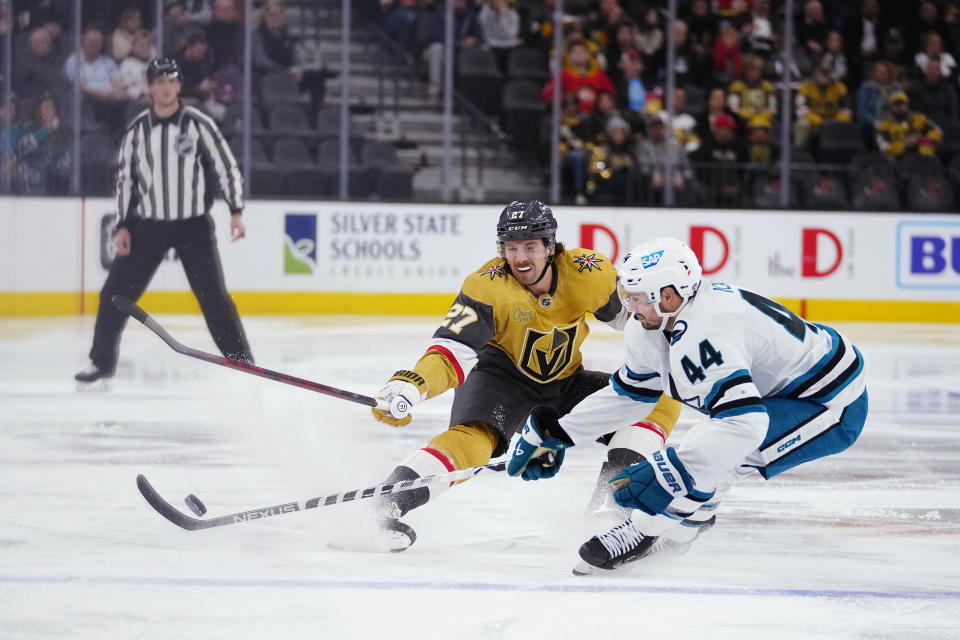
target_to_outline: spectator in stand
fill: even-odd
[[[213,59],[213,68],[215,72],[225,69],[233,69],[238,72],[242,68],[244,33],[244,29],[239,11],[236,4],[236,0],[215,0],[212,12],[212,19],[207,29],[207,37]]]
[[[745,14],[740,31],[742,38],[748,49],[751,53],[764,59],[772,53],[775,41],[773,28],[769,18],[769,0],[753,0],[749,13]]]
[[[416,42],[417,32],[417,27],[420,17],[420,8],[417,0],[382,0],[382,14],[381,25],[385,32],[408,51],[413,51]]]
[[[683,88],[677,87],[674,92],[674,112],[672,120],[673,135],[678,143],[689,154],[699,148],[701,140],[696,133],[696,119],[686,111],[686,92]],[[666,124],[668,120],[667,110],[663,109],[657,114]]]
[[[722,85],[731,83],[733,79],[742,77],[742,69],[741,52],[738,32],[735,28],[728,26],[723,29],[720,37],[714,46],[713,55],[713,76],[716,83]]]
[[[184,0],[187,21],[195,24],[206,25],[210,23],[213,15],[212,8],[212,0]]]
[[[712,139],[705,141],[697,151],[689,157],[696,166],[696,170],[702,184],[706,185],[709,199],[708,205],[724,207],[734,207],[740,205],[743,194],[741,175],[742,166],[747,162],[746,146],[742,140],[737,139],[736,124],[733,118],[722,114],[715,119]]]
[[[938,145],[942,140],[942,132],[938,125],[921,113],[911,111],[907,94],[903,92],[897,92],[890,96],[891,107],[890,114],[877,125],[877,144],[880,150],[893,158],[899,158],[908,153],[918,153],[924,155],[934,156]]]
[[[743,61],[743,78],[736,80],[730,84],[728,91],[728,103],[731,111],[737,115],[743,126],[754,116],[764,114],[771,118],[777,113],[777,100],[775,88],[772,83],[763,79],[762,75],[763,67],[763,62],[758,56],[746,56]]]
[[[622,97],[626,96],[625,85],[625,74],[623,53],[629,51],[638,52],[636,45],[636,30],[632,22],[621,22],[614,31],[614,39],[604,49],[604,55],[607,65],[605,70],[616,88],[618,93]]]
[[[922,49],[925,36],[932,31],[940,35],[942,42],[948,42],[949,33],[941,19],[937,3],[927,0],[920,2],[917,6],[917,13],[907,19],[905,32],[907,35],[905,39],[905,46],[908,56],[912,56]]]
[[[117,65],[112,58],[103,54],[104,35],[97,27],[89,26],[84,29],[81,40],[81,51],[68,57],[64,65],[64,74],[68,81],[73,82],[79,79],[80,90],[89,102],[96,120],[106,125],[113,130],[120,130],[124,123],[126,103],[127,98]]]
[[[190,34],[203,30],[188,23],[185,5],[182,0],[172,0],[164,5],[163,40],[161,44],[163,55],[175,55],[183,49]]]
[[[824,18],[823,6],[819,0],[808,0],[804,5],[804,16],[798,23],[796,28],[797,38],[811,59],[819,59],[823,53],[828,27]]]
[[[713,50],[718,31],[717,18],[711,13],[709,0],[693,0],[690,5],[689,13],[684,20],[687,31],[686,35],[693,53],[697,56],[702,58],[709,57]]]
[[[848,77],[852,80],[852,84],[858,82],[865,74],[865,70],[871,68],[873,63],[879,57],[882,32],[879,0],[862,0],[860,6],[860,12],[858,16],[852,16],[848,22],[844,36],[850,68]]]
[[[659,12],[654,8],[648,8],[644,14],[643,20],[639,26],[636,35],[637,48],[646,59],[658,61],[664,59],[665,35],[661,24]]]
[[[522,4],[518,2],[516,6],[521,19],[521,37],[525,44],[547,53],[551,50],[553,42],[553,26],[554,9],[556,0],[546,0],[540,1],[534,0]]]
[[[615,89],[610,79],[599,67],[595,60],[591,58],[585,42],[575,42],[568,45],[567,54],[568,63],[561,72],[561,94],[576,94],[579,99],[581,112],[590,113],[593,109],[599,93],[605,91],[615,94]],[[541,99],[545,101],[552,101],[553,91],[553,80],[551,79],[546,85],[541,93]]]
[[[189,35],[180,56],[180,68],[182,80],[180,97],[185,103],[195,105],[203,103],[212,97],[216,88],[216,83],[213,78],[213,70],[207,37],[201,32],[197,31]]]
[[[68,86],[61,73],[62,61],[53,49],[53,38],[48,27],[38,27],[29,32],[22,54],[16,58],[16,63],[13,67],[13,85],[21,96],[28,100],[40,96],[47,92],[62,93]]]
[[[945,124],[957,121],[960,116],[958,112],[958,96],[952,85],[942,77],[940,61],[932,59],[927,62],[922,80],[913,87],[909,93],[910,103],[917,112],[924,114],[935,122]]]
[[[129,7],[124,9],[110,38],[111,46],[110,50],[113,58],[118,64],[128,56],[133,47],[134,38],[144,29],[142,15],[139,9],[135,7]]]
[[[766,166],[775,163],[779,156],[778,149],[770,143],[771,129],[771,122],[767,114],[759,114],[752,117],[747,124],[747,159],[750,164]]]
[[[827,60],[822,60],[815,70],[813,78],[805,81],[800,85],[796,95],[796,120],[794,128],[794,141],[797,146],[806,147],[810,143],[812,136],[818,132],[822,123],[832,121],[851,121],[851,114],[848,104],[847,90],[844,84],[832,79],[832,68]]]
[[[621,117],[617,107],[616,98],[612,92],[604,90],[597,94],[593,109],[588,115],[586,119],[586,129],[589,133],[590,140],[596,144],[601,144],[606,140],[607,124],[612,117]]]
[[[665,181],[665,164],[672,164],[672,180],[676,193],[687,188],[691,177],[688,156],[682,147],[672,136],[668,136],[664,121],[656,115],[650,115],[647,121],[647,138],[639,142],[637,151],[641,193],[645,195],[640,199],[643,204],[662,204]]]
[[[941,75],[945,78],[950,78],[957,65],[955,58],[949,53],[944,51],[942,35],[935,31],[930,31],[925,35],[923,49],[915,55],[914,60],[916,71],[920,74],[924,73],[930,60],[937,60],[940,64]]]
[[[605,69],[606,63],[601,45],[597,40],[587,37],[585,27],[583,23],[579,21],[574,21],[564,25],[564,34],[563,38],[564,46],[564,50],[567,51],[576,43],[582,43],[586,46],[590,56],[598,65],[601,69]],[[568,67],[569,63],[566,53],[563,57],[563,65]],[[550,54],[552,59],[553,52],[551,47]]]
[[[873,65],[870,79],[861,85],[858,93],[857,106],[857,119],[867,128],[867,132],[872,139],[874,133],[874,127],[889,113],[889,97],[895,92],[903,91],[904,87],[893,79],[893,66],[885,60],[878,60]]]
[[[561,156],[561,166],[564,174],[570,176],[575,196],[575,201],[579,206],[587,203],[585,194],[587,163],[593,146],[592,137],[586,115],[580,112],[578,99],[574,94],[563,96],[559,137],[559,148]],[[544,119],[543,124],[544,134],[540,140],[549,140],[549,133],[550,123],[549,119]],[[548,155],[549,149],[544,155]]]
[[[132,49],[124,60],[120,63],[119,70],[126,95],[130,101],[146,105],[149,103],[148,86],[146,75],[147,64],[155,57],[152,35],[147,31],[142,29],[133,40]]]
[[[507,0],[490,0],[481,6],[478,18],[483,36],[484,41],[497,60],[500,70],[506,75],[508,61],[510,53],[522,44],[520,37],[520,17],[516,10],[510,6]]]
[[[620,57],[620,66],[622,73],[622,83],[616,89],[626,110],[632,113],[639,114],[644,112],[647,98],[647,89],[643,79],[644,63],[642,57],[636,49],[629,49],[623,51]]]
[[[324,75],[319,70],[305,69],[303,62],[303,50],[297,38],[290,34],[287,25],[286,11],[283,0],[267,0],[262,9],[260,23],[252,37],[252,66],[257,73],[278,72],[288,72],[298,84],[300,89],[310,93],[314,110],[319,106],[323,99],[324,89]]]
[[[881,46],[881,52],[880,59],[885,60],[890,63],[893,73],[893,78],[895,81],[905,85],[909,83],[912,71],[912,62],[906,50],[903,37],[899,29],[895,28],[891,28],[884,35]]]
[[[835,80],[846,83],[848,72],[848,65],[846,56],[844,50],[842,36],[839,31],[832,30],[827,33],[824,47],[825,49],[823,56],[830,64],[833,70],[832,75]]]
[[[444,3],[437,0],[428,0],[428,6],[421,15],[418,26],[418,40],[422,50],[423,59],[427,67],[428,77],[428,96],[431,101],[438,101],[441,93],[444,54],[445,28]],[[454,0],[454,40],[458,49],[469,49],[482,45],[482,34],[476,9],[470,0]]]
[[[691,44],[688,39],[688,27],[685,22],[678,20],[675,24],[675,83],[679,86],[694,84],[698,86],[706,86],[709,82],[710,55],[700,53],[700,48]],[[653,86],[665,82],[663,67],[650,69],[655,76],[647,78],[647,86]],[[652,67],[648,60],[647,69]]]
[[[725,114],[733,118],[736,114],[727,107],[729,101],[727,95],[722,88],[713,88],[708,96],[707,103],[707,111],[698,118],[696,133],[700,140],[704,140],[712,138],[712,133],[716,119],[720,114]]]
[[[636,196],[636,143],[631,133],[631,126],[620,116],[614,116],[608,119],[604,144],[594,147],[590,163],[587,190],[596,203],[607,204],[633,204]]]
[[[22,192],[26,194],[43,195],[61,195],[67,193],[70,173],[70,141],[62,129],[57,104],[52,96],[46,95],[40,98],[32,110],[32,120],[23,130],[23,135],[20,140],[20,162],[19,170]]]
[[[622,23],[630,19],[623,8],[617,0],[601,0],[599,4],[599,19],[588,22],[587,30],[590,34],[590,38],[596,42],[601,47],[614,40],[617,27]]]

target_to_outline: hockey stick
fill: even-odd
[[[158,336],[170,347],[178,353],[247,373],[338,398],[376,408],[379,404],[374,398],[260,367],[246,362],[204,352],[184,345],[175,339],[141,308],[124,296],[115,295],[110,299],[116,308],[139,321]]]
[[[482,473],[504,471],[506,462],[492,464],[464,469],[443,474],[431,475],[395,483],[386,483],[360,490],[353,490],[322,497],[311,498],[302,502],[290,502],[217,517],[207,520],[203,520],[186,515],[174,507],[159,494],[141,473],[137,478],[137,486],[144,498],[158,513],[177,526],[190,531],[229,525],[326,506],[401,492],[419,488],[435,483],[454,482],[471,478]]]

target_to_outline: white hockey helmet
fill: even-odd
[[[669,318],[676,316],[696,293],[700,285],[702,276],[702,268],[695,254],[686,244],[673,238],[662,237],[650,240],[636,247],[625,255],[618,271],[619,279],[618,287],[625,306],[628,306],[630,296],[638,296],[648,304],[657,306],[657,311],[662,319],[661,328],[665,327]],[[672,312],[664,312],[660,306],[662,288],[673,286],[683,301],[678,309]]]

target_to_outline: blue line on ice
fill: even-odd
[[[287,588],[334,589],[473,591],[581,593],[630,593],[729,596],[825,598],[856,598],[934,600],[960,600],[960,591],[890,591],[758,588],[685,586],[652,586],[629,584],[587,584],[592,578],[585,578],[581,584],[532,584],[381,581],[345,581],[314,579],[170,578],[159,577],[56,575],[43,576],[11,575],[0,575],[0,584],[68,584],[98,586],[160,586],[250,588],[264,587]]]

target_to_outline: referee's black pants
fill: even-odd
[[[102,369],[113,371],[116,367],[120,337],[128,317],[111,304],[112,295],[120,294],[135,302],[141,297],[167,252],[172,246],[176,250],[192,290],[198,301],[210,332],[219,350],[228,357],[253,363],[253,358],[236,307],[226,290],[223,273],[216,244],[213,221],[209,214],[179,221],[158,221],[130,218],[128,227],[131,237],[131,252],[126,256],[117,256],[101,291],[90,358],[94,365]]]

